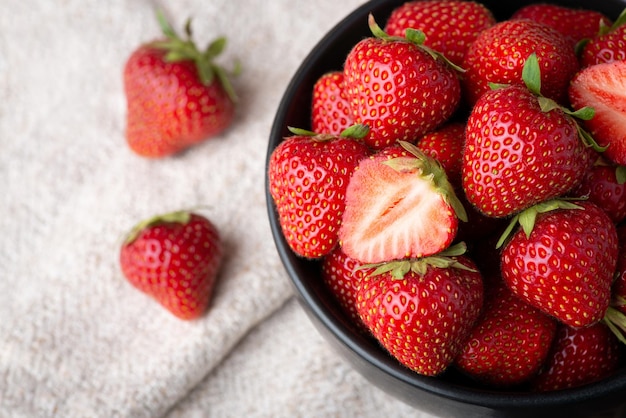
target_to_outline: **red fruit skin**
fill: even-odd
[[[612,291],[612,300],[611,305],[626,315],[626,225],[622,225],[617,227],[619,250],[616,269]]]
[[[619,342],[616,337],[605,324],[601,322],[588,327],[574,328],[563,324],[559,325],[553,346],[546,362],[545,367],[532,384],[533,390],[541,392],[552,391],[578,387],[601,380],[615,372],[622,359]]]
[[[499,387],[517,385],[528,381],[537,374],[548,354],[558,325],[554,319],[516,297],[500,282],[496,289],[492,290],[486,300],[484,310],[456,360],[456,365],[461,371],[482,383]]]
[[[344,89],[344,76],[342,71],[333,71],[323,75],[318,79],[313,88],[312,111],[312,131],[318,133],[327,133],[335,135],[339,135],[344,130],[354,124],[352,116]]]
[[[592,107],[595,111],[593,118],[584,122],[584,126],[592,135],[598,144],[608,147],[602,154],[605,158],[618,165],[626,165],[626,61],[614,61],[614,62],[599,64],[584,68],[572,79],[569,89],[569,97],[573,108],[577,110],[585,106]]]
[[[567,104],[567,90],[570,80],[579,69],[579,63],[574,48],[569,40],[555,29],[544,24],[527,19],[503,21],[483,31],[469,48],[462,67],[466,70],[463,77],[463,86],[465,99],[471,105],[475,104],[482,94],[490,90],[489,83],[523,85],[522,71],[526,58],[535,52],[541,69],[541,94],[562,104]]]
[[[557,5],[544,3],[538,3],[525,6],[515,12],[510,19],[528,19],[545,24],[555,29],[570,39],[573,45],[584,39],[592,38],[596,36],[600,27],[600,22],[604,22],[605,25],[611,26],[612,22],[608,17],[598,11]]]
[[[460,351],[474,324],[480,313],[483,301],[483,289],[482,278],[475,265],[469,258],[463,256],[456,258],[460,263],[476,271],[469,271],[453,268],[440,268],[430,267],[425,274],[421,276],[411,271],[402,279],[395,279],[388,273],[377,276],[365,276],[357,295],[357,309],[362,320],[385,349],[402,364],[422,375],[433,376],[440,374],[451,364]]]
[[[579,137],[575,122],[558,108],[548,112],[541,111],[537,97],[521,86],[511,86],[486,92],[476,104],[469,116],[466,128],[466,139],[463,166],[463,188],[470,203],[486,216],[495,217],[506,217],[542,201],[562,195],[578,184],[592,163],[593,151],[585,147]]]
[[[586,67],[598,64],[626,60],[626,23],[605,34],[595,36],[584,47],[580,57],[581,67]]]
[[[572,190],[570,195],[574,197],[586,197],[606,212],[613,222],[617,224],[626,218],[626,183],[619,184],[616,174],[616,167],[611,165],[593,165],[586,173],[581,183]]]
[[[204,217],[196,214],[191,214],[190,221],[185,224],[174,222],[162,222],[143,229],[133,241],[122,246],[120,253],[121,270],[128,281],[135,287],[153,298],[178,318],[186,320],[190,320],[200,317],[208,308],[223,255],[223,247],[219,233],[214,224]]]
[[[367,329],[360,319],[357,310],[357,294],[360,284],[364,277],[373,272],[375,268],[366,268],[365,265],[345,254],[340,246],[336,246],[332,252],[323,257],[321,264],[321,274],[323,281],[337,300],[339,304],[358,328],[363,331]]]
[[[575,202],[584,209],[561,209],[538,215],[533,230],[528,238],[522,229],[517,231],[503,249],[501,255],[501,271],[503,279],[512,292],[523,300],[572,327],[582,327],[591,325],[602,319],[610,303],[613,277],[617,262],[618,246],[617,232],[614,224],[602,210],[590,202]]]
[[[471,1],[441,0],[430,0],[426,1],[409,1],[395,8],[388,19],[385,28],[385,32],[392,36],[405,36],[406,28],[413,28],[423,31],[426,36],[425,45],[443,54],[451,61],[457,65],[461,66],[466,52],[470,45],[482,31],[494,25],[496,21],[490,10],[480,3]]]
[[[354,121],[370,126],[370,132],[364,139],[367,144],[374,149],[379,150],[400,140],[414,143],[419,137],[443,124],[457,110],[461,97],[460,82],[454,70],[442,61],[434,58],[414,44],[402,41],[387,41],[371,37],[362,40],[355,45],[349,53],[344,64],[344,77],[345,88]]]
[[[123,76],[125,93],[127,100],[127,116],[126,137],[129,147],[140,156],[158,158],[178,153],[182,150],[219,134],[231,124],[235,113],[235,105],[217,79],[209,85],[202,84],[193,61],[165,62],[165,51],[144,45],[132,53],[125,65]]]
[[[306,136],[291,136],[280,143],[271,154],[268,169],[269,188],[279,216],[279,222],[284,236],[292,250],[299,256],[314,259],[322,257],[331,252],[338,242],[338,232],[345,207],[345,193],[353,172],[361,160],[369,156],[370,150],[363,142],[348,138],[335,137],[331,139],[321,140]]]

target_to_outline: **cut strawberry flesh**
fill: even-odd
[[[577,109],[586,106],[594,108],[595,114],[593,118],[585,123],[599,145],[608,146],[605,155],[616,163],[621,165],[626,164],[626,62],[616,62],[600,64],[589,67],[579,73],[574,79],[570,88],[570,97],[573,107]]]
[[[340,237],[344,252],[350,256],[364,263],[377,263],[406,258],[416,258],[432,255],[445,249],[452,242],[458,227],[458,220],[453,210],[429,178],[420,175],[419,171],[399,171],[384,164],[385,158],[374,158],[363,161],[353,176],[347,191],[346,206],[340,232]]]

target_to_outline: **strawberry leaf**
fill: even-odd
[[[626,166],[618,166],[617,165],[615,175],[616,173],[616,177],[618,184],[622,185],[626,183]]]
[[[355,124],[345,129],[340,133],[340,137],[347,138],[361,139],[368,135],[370,130],[369,126],[362,124]]]
[[[541,95],[541,73],[539,63],[536,54],[532,53],[526,60],[523,67],[522,74],[522,78],[525,84],[530,91],[536,95]]]
[[[571,202],[577,200],[582,200],[579,198],[558,198],[539,203],[520,212],[513,217],[496,244],[496,248],[500,248],[504,244],[511,234],[515,227],[519,224],[524,232],[527,238],[531,235],[538,214],[545,213],[559,209],[563,209],[572,210],[577,209],[584,210],[584,208]]]
[[[604,317],[602,320],[619,340],[622,343],[626,344],[626,338],[624,334],[626,333],[626,316],[620,311],[612,307],[609,307],[606,312]]]

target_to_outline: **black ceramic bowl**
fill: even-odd
[[[626,369],[609,378],[580,388],[539,394],[535,393],[487,390],[452,372],[433,378],[418,375],[402,366],[382,349],[376,341],[360,333],[334,300],[321,280],[319,263],[299,258],[291,251],[282,234],[275,209],[266,184],[269,219],[277,249],[303,307],[322,335],[363,375],[374,384],[407,403],[430,413],[447,417],[487,417],[491,416],[514,417],[626,417]],[[288,126],[309,128],[312,89],[317,78],[327,71],[341,69],[347,53],[362,38],[371,34],[367,25],[367,16],[371,11],[379,23],[385,22],[392,10],[407,0],[372,0],[359,7],[331,30],[315,47],[305,59],[289,84],[278,109],[270,135],[267,157],[289,132]],[[626,6],[626,0],[563,0],[547,2],[574,7],[584,7],[598,10],[615,19]],[[506,19],[519,7],[536,1],[482,0],[499,20]]]

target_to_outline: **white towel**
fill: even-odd
[[[218,35],[228,36],[227,48],[220,62],[228,66],[239,58],[244,70],[234,85],[242,99],[235,122],[227,132],[177,156],[151,161],[132,154],[124,140],[125,106],[122,79],[123,62],[139,44],[161,36],[155,17],[155,2],[135,0],[88,1],[4,0],[0,17],[0,283],[0,417],[32,417],[341,416],[344,407],[350,416],[405,416],[419,413],[373,387],[347,365],[315,331],[299,307],[293,302],[292,291],[273,244],[267,219],[264,190],[265,155],[270,127],[281,96],[298,65],[323,34],[359,4],[361,0],[273,1],[191,0],[162,2],[160,6],[179,32],[190,15],[195,36],[201,47]],[[168,211],[206,205],[205,214],[215,222],[225,241],[226,257],[211,307],[200,320],[183,322],[125,282],[119,269],[118,254],[123,234],[140,219]]]

